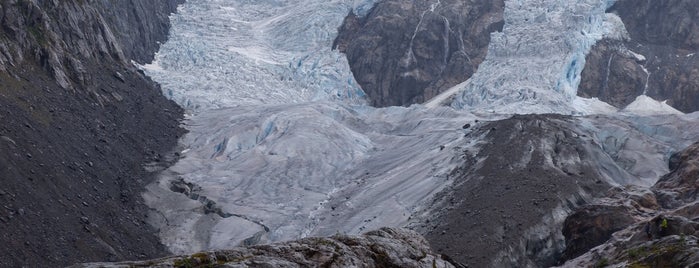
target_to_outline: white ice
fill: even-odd
[[[179,8],[177,14],[171,17],[172,27],[168,41],[162,46],[153,63],[143,66],[149,76],[162,84],[166,95],[190,110],[197,110],[251,104],[279,104],[326,100],[338,100],[348,103],[362,104],[365,95],[352,76],[344,55],[329,49],[344,16],[351,10],[366,12],[373,4],[372,0],[294,1],[272,1],[191,0]]]

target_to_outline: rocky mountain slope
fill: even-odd
[[[615,183],[610,177],[628,177],[625,171],[617,167],[604,170],[601,165],[614,162],[594,142],[593,134],[583,130],[577,126],[581,122],[571,117],[552,115],[526,115],[493,122],[479,123],[470,137],[475,138],[483,135],[481,148],[464,152],[465,162],[454,173],[454,184],[438,195],[434,204],[418,227],[438,252],[443,252],[469,267],[542,267],[552,265],[565,247],[560,227],[562,219],[559,215],[589,201]]]
[[[403,229],[383,228],[375,231],[368,232],[361,236],[353,236],[337,235],[325,238],[307,238],[295,241],[218,251],[202,252],[191,255],[171,257],[146,261],[114,263],[95,263],[70,266],[75,268],[120,267],[208,267],[213,265],[231,267],[398,267],[415,268],[422,267],[445,268],[455,267],[453,264],[432,252],[424,238],[415,232]]]
[[[139,195],[144,184],[149,182],[153,176],[142,164],[149,162],[167,162],[182,130],[177,127],[183,110],[162,96],[157,85],[131,65],[130,61],[147,62],[166,38],[169,25],[168,16],[181,1],[124,1],[108,0],[86,1],[47,1],[17,0],[0,3],[0,136],[0,230],[0,267],[44,267],[88,261],[138,259],[163,255],[166,251],[145,221],[146,209]]]
[[[368,96],[372,105],[378,107],[408,105],[428,100],[445,90],[469,78],[476,70],[485,57],[490,39],[490,33],[502,30],[504,5],[503,0],[489,1],[461,1],[451,0],[429,1],[413,1],[387,0],[378,2],[366,16],[360,18],[352,12],[346,17],[333,47],[346,54],[353,74]]]
[[[619,0],[608,10],[619,15],[629,34],[629,40],[613,40],[607,39],[595,45],[587,58],[586,67],[582,74],[582,80],[578,94],[587,97],[596,97],[617,107],[622,108],[632,102],[637,96],[644,94],[661,101],[668,100],[668,104],[683,112],[693,112],[699,110],[699,57],[696,53],[699,48],[699,1],[693,0],[645,1]]]

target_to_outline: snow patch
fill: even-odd
[[[573,101],[573,107],[575,107],[578,115],[606,114],[612,114],[617,112],[618,110],[617,108],[607,103],[602,101],[597,98],[590,98],[576,97]]]
[[[623,109],[620,112],[641,115],[655,115],[668,114],[683,115],[684,113],[675,109],[671,106],[667,104],[667,101],[657,101],[645,95],[641,95],[636,98],[633,102]]]

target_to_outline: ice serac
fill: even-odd
[[[364,93],[355,81],[343,56],[339,53],[329,49],[345,14],[352,10],[364,13],[374,2],[370,0],[358,1],[266,1],[213,1],[191,0],[181,7],[179,14],[172,17],[172,23],[179,26],[172,29],[169,41],[163,45],[154,62],[144,66],[148,75],[161,82],[165,90],[165,94],[186,108],[196,110],[206,108],[230,107],[245,104],[270,104],[293,103],[323,100],[339,100],[349,103],[364,103]]]
[[[564,1],[505,1],[505,24],[502,32],[493,33],[485,61],[463,89],[454,99],[452,106],[459,108],[485,110],[500,113],[573,113],[578,112],[572,104],[575,99],[582,69],[585,65],[585,56],[594,44],[603,37],[608,36],[620,39],[626,35],[623,25],[617,15],[604,13],[614,2],[610,0],[589,0],[572,2]]]

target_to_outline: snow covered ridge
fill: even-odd
[[[616,15],[604,11],[613,4],[613,0],[555,1],[518,0],[505,2],[505,24],[502,32],[493,32],[487,58],[468,83],[456,97],[452,105],[456,108],[486,110],[504,114],[549,113],[558,113],[569,114],[579,112],[574,104],[581,73],[585,65],[585,57],[593,45],[603,37],[625,38],[627,34],[623,24]]]

